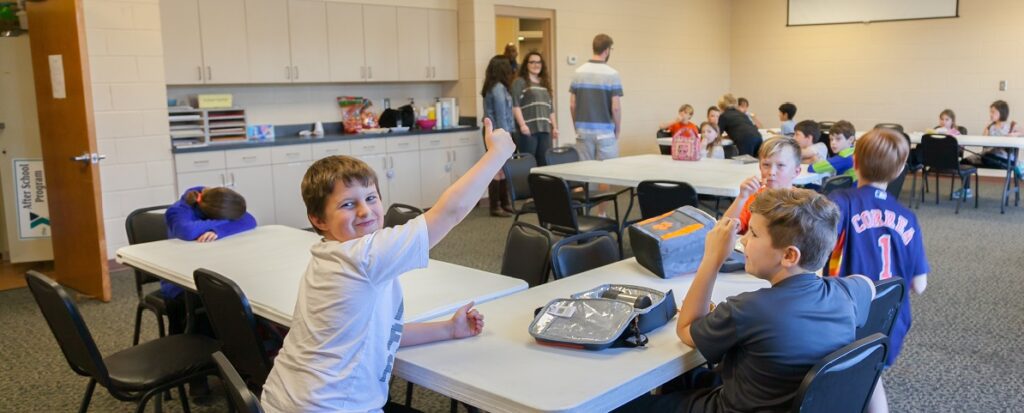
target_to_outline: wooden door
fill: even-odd
[[[399,67],[399,79],[405,81],[429,80],[431,76],[429,41],[429,10],[416,8],[398,7],[397,12],[398,59]]]
[[[327,20],[332,23],[327,26],[327,35],[330,73],[331,81],[344,82],[361,82],[367,79],[364,47],[363,5],[357,4],[326,2],[326,10]]]
[[[249,69],[250,59],[247,46],[247,40],[245,4],[243,0],[199,0],[199,16],[201,32],[203,60],[205,64],[206,83],[219,84],[250,83]]]
[[[290,62],[289,28],[284,19],[288,12],[288,0],[245,0],[245,8],[247,35],[248,55],[254,57],[252,63],[248,65],[250,80],[255,83],[290,83],[293,77]]]
[[[429,10],[429,40],[431,75],[431,80],[458,80],[458,30],[456,12],[449,10]]]
[[[291,50],[291,61],[293,69],[293,82],[325,82],[330,80],[327,34],[327,19],[324,1],[296,0],[288,0],[288,26]]]
[[[58,282],[95,298],[108,302],[111,298],[106,246],[101,207],[99,168],[96,163],[72,161],[75,156],[97,153],[89,71],[81,0],[27,2],[28,19],[32,30],[30,40],[36,97],[51,224],[55,271],[54,276]]]
[[[367,80],[378,82],[399,80],[398,63],[398,47],[399,43],[396,12],[396,7],[389,6],[363,5],[363,27],[366,65],[368,71]]]
[[[160,0],[161,30],[163,34],[162,39],[164,51],[165,77],[167,85],[177,85],[200,84],[204,82],[205,76],[200,35],[199,8],[197,0]]]

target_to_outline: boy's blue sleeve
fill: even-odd
[[[822,161],[817,161],[810,165],[808,171],[812,173],[833,173],[837,175],[842,174],[854,166],[852,156],[845,157],[837,155]]]
[[[217,234],[219,238],[223,238],[232,235],[255,228],[257,225],[255,218],[247,212],[243,214],[243,216],[235,220],[224,221],[220,224],[211,229]]]
[[[913,266],[914,270],[913,274],[908,275],[909,278],[927,274],[930,272],[930,267],[928,263],[927,255],[923,243],[923,236],[920,225],[916,221],[916,216],[915,219],[914,226],[915,230],[915,234],[909,246],[910,246],[912,255],[915,259]]]
[[[739,344],[740,339],[736,325],[735,314],[736,297],[730,297],[727,301],[720,304],[712,311],[704,317],[694,321],[690,326],[690,332],[696,348],[709,363],[718,363],[730,349]]]
[[[181,204],[175,204],[166,210],[165,215],[165,221],[168,227],[169,235],[182,240],[191,241],[196,239],[204,233],[212,230],[218,226],[227,222],[226,220],[207,220],[196,217],[191,207]]]
[[[849,294],[855,310],[857,325],[859,327],[863,326],[866,322],[870,311],[871,303],[873,300],[872,288],[873,281],[866,276],[854,275],[835,279],[843,286]]]

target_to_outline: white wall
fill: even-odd
[[[100,165],[103,210],[108,255],[112,258],[118,248],[128,244],[123,220],[135,208],[170,203],[175,199],[173,163],[168,135],[162,42],[157,0],[84,0],[86,37],[91,75],[97,141],[99,152],[108,156]]]
[[[935,125],[940,111],[948,107],[957,113],[959,123],[978,135],[988,120],[988,105],[999,98],[1009,103],[1012,119],[1024,122],[1024,71],[1019,69],[1024,63],[1024,39],[1020,17],[1024,15],[1024,3],[1016,0],[960,0],[960,18],[859,24],[795,27],[786,27],[786,0],[734,0],[730,24],[732,28],[731,90],[750,99],[755,112],[768,126],[777,127],[777,106],[784,101],[793,101],[798,107],[797,119],[833,120],[846,119],[862,130],[881,122],[901,123],[910,130],[922,130]],[[998,92],[998,80],[1009,80],[1009,91]]]

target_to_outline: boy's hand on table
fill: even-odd
[[[458,309],[451,319],[452,325],[452,339],[459,339],[478,335],[483,330],[484,324],[484,316],[477,310],[472,308],[475,303],[471,302]]]
[[[217,234],[213,231],[207,231],[198,238],[197,237],[196,241],[202,243],[209,242],[213,241],[217,239]]]
[[[705,252],[704,258],[720,265],[723,263],[733,249],[736,242],[737,236],[738,220],[732,218],[724,217],[719,220],[711,231],[707,235],[705,242]]]
[[[515,150],[515,145],[510,134],[503,129],[494,130],[492,122],[489,118],[484,118],[485,139],[488,152],[494,151],[499,154],[503,154],[505,158],[511,157]]]

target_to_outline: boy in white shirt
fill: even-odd
[[[823,143],[819,141],[821,133],[819,124],[812,120],[805,120],[796,124],[793,137],[801,149],[801,164],[812,164],[819,160],[826,160],[828,157],[828,147]]]
[[[398,278],[402,273],[427,266],[429,249],[435,245],[470,212],[494,175],[498,173],[515,148],[509,133],[503,130],[493,131],[489,120],[485,120],[485,135],[488,151],[466,174],[447,189],[433,208],[404,225],[382,229],[384,213],[373,170],[362,161],[346,156],[335,156],[319,160],[308,169],[302,181],[302,193],[310,222],[323,239],[311,248],[312,257],[301,284],[290,331],[263,388],[262,403],[267,412],[378,412],[388,409],[388,387],[397,347],[475,336],[483,329],[483,316],[469,304],[462,307],[448,321],[403,324],[403,296]]]

